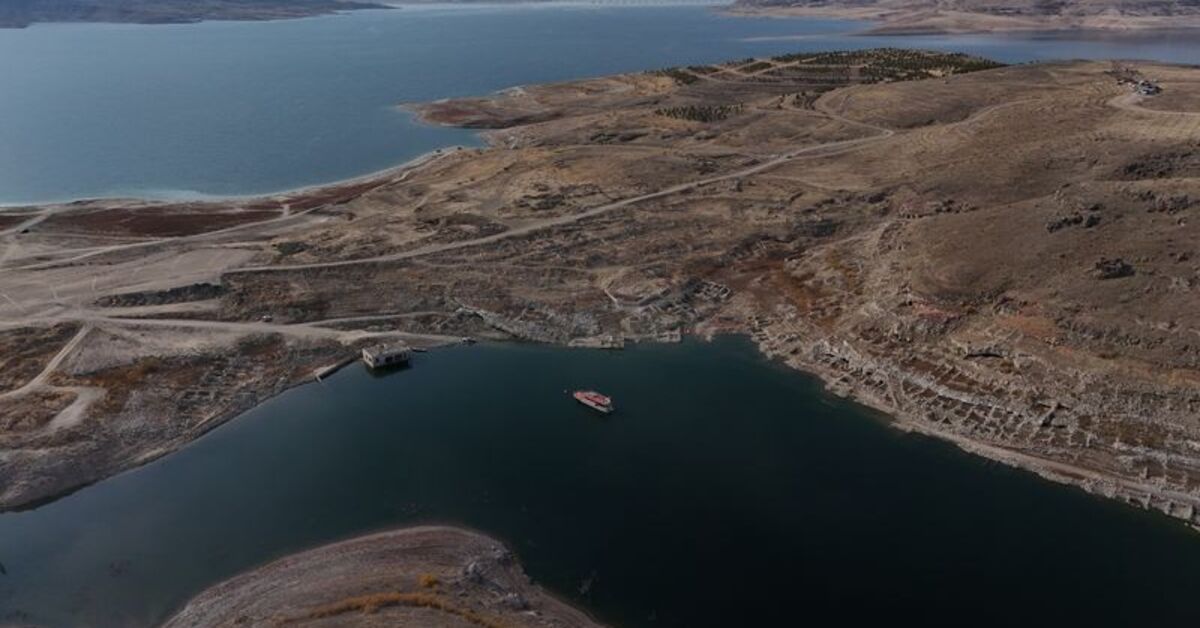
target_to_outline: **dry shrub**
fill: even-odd
[[[418,577],[418,582],[421,587],[427,589],[436,587],[440,584],[440,580],[435,575],[427,573],[423,573]]]

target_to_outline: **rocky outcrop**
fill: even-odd
[[[291,555],[216,585],[197,596],[165,624],[165,628],[195,628],[232,625],[257,625],[443,628],[471,626],[525,628],[595,628],[599,626],[584,613],[559,601],[531,583],[510,551],[499,542],[470,531],[445,527],[416,527],[368,535]]]

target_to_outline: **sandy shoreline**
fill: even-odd
[[[57,200],[50,200],[30,203],[17,201],[0,202],[0,214],[25,214],[52,208],[88,205],[108,205],[122,203],[130,203],[143,206],[153,205],[247,203],[276,199],[296,199],[346,187],[367,184],[383,184],[427,164],[433,160],[460,150],[468,150],[475,147],[452,144],[422,153],[399,164],[348,178],[262,193],[223,195],[198,194],[194,196],[185,193],[176,197],[94,196]]]

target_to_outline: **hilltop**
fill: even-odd
[[[165,628],[192,628],[235,625],[373,627],[421,626],[427,628],[600,628],[584,612],[570,607],[531,582],[510,550],[495,540],[467,530],[445,527],[414,527],[366,535],[290,555],[216,585],[198,595],[165,624]]]

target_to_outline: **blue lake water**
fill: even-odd
[[[410,7],[290,21],[157,26],[121,25],[39,25],[25,30],[0,30],[0,203],[12,204],[107,196],[167,198],[265,193],[337,180],[389,167],[441,146],[473,143],[473,133],[418,125],[396,103],[486,93],[509,86],[801,50],[897,45],[969,51],[1008,61],[1086,57],[1136,57],[1188,62],[1200,59],[1200,40],[1183,34],[1079,39],[1052,35],[1012,37],[854,37],[864,24],[837,20],[732,18],[702,6],[630,7],[557,5],[553,6]]]

